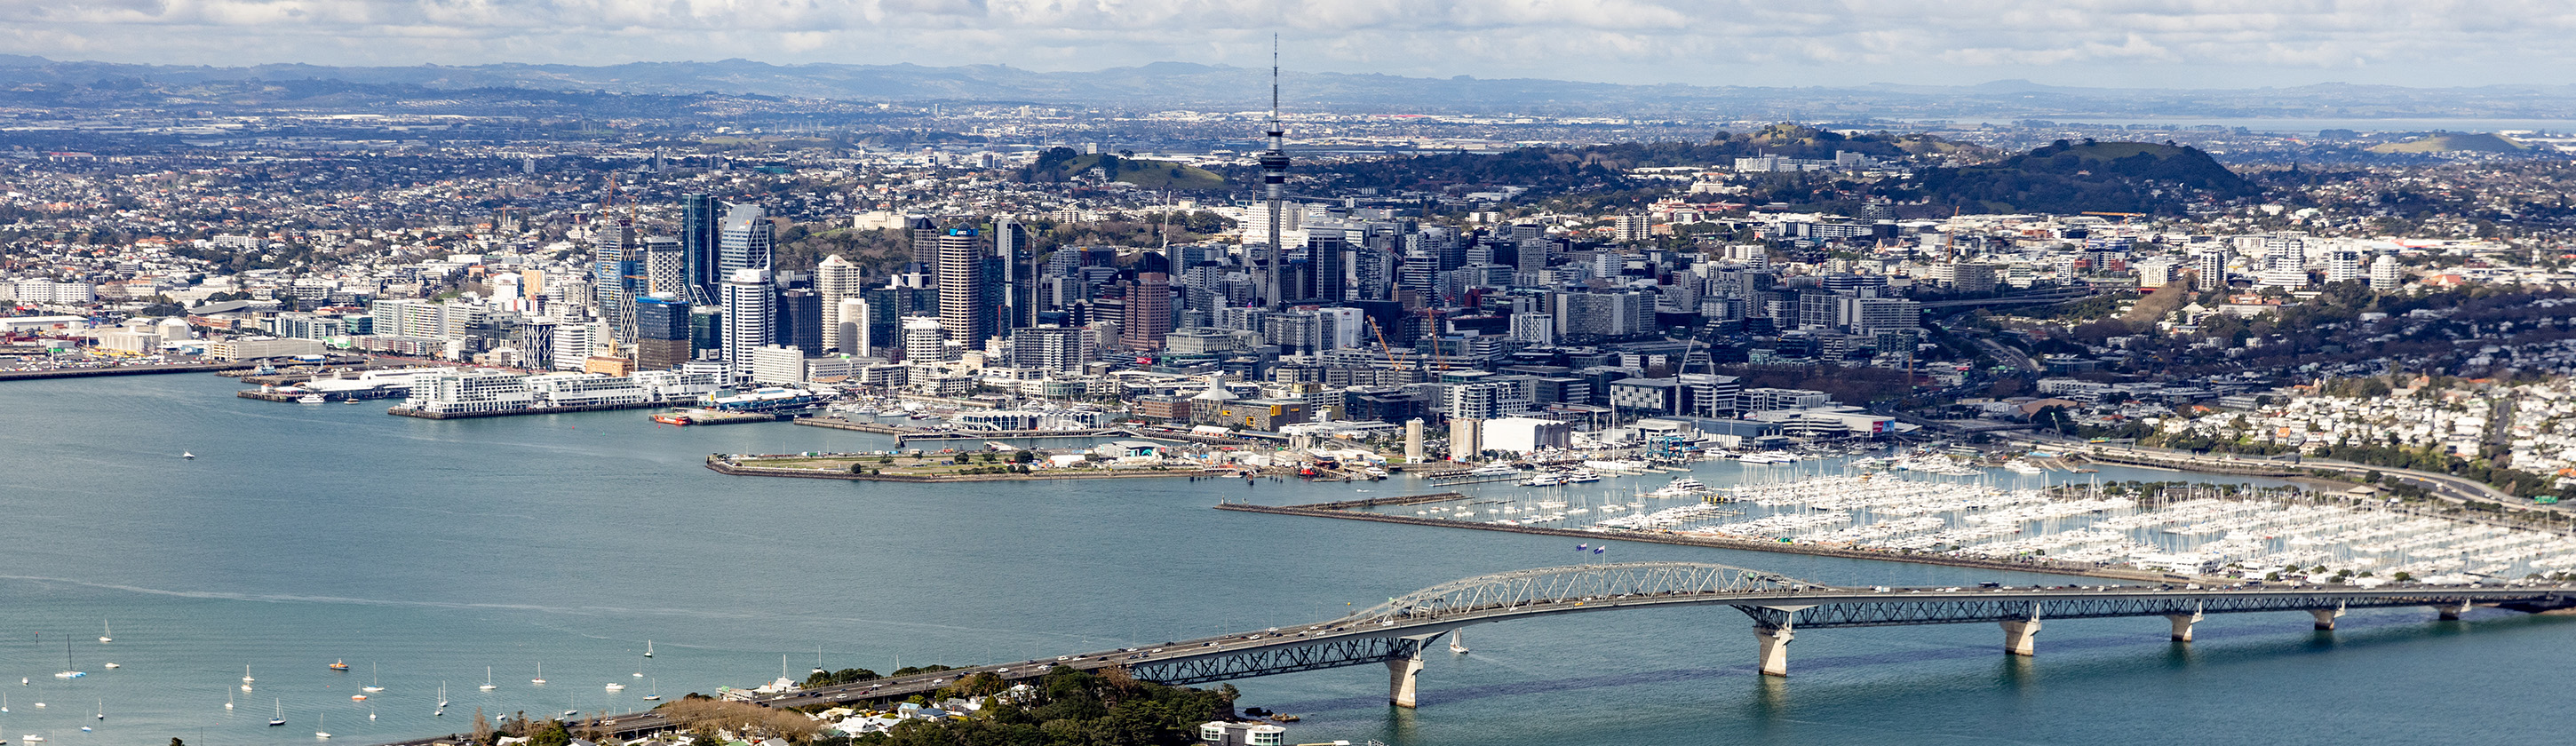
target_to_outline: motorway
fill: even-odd
[[[2162,460],[2224,468],[2271,467],[2292,470],[2320,470],[2359,475],[2375,471],[2390,479],[2424,489],[2435,498],[2454,503],[2494,503],[2512,507],[2557,511],[2566,509],[2561,506],[2539,506],[2476,481],[2451,475],[2322,459],[2303,459],[2296,461],[2197,454],[2188,451],[2121,444],[2117,450],[2131,451]],[[2044,432],[1998,433],[1998,436],[2079,454],[2096,445],[2068,438],[2056,437]]]
[[[1036,678],[1061,665],[1079,670],[1160,665],[1182,684],[1378,662],[1382,658],[1309,660],[1277,670],[1243,670],[1228,659],[1290,649],[1335,646],[1356,650],[1402,650],[1401,640],[1423,641],[1466,626],[1525,617],[1651,607],[1725,605],[1756,609],[1868,609],[1923,608],[1927,605],[1978,610],[2024,606],[2049,618],[2163,615],[2169,613],[2144,603],[2205,607],[2211,612],[2383,606],[2524,603],[2563,605],[2576,587],[2327,586],[2175,588],[2171,586],[2119,585],[2012,588],[1859,588],[1819,586],[1786,580],[1785,590],[1663,591],[1561,598],[1528,598],[1468,607],[1404,608],[1382,618],[1362,616],[1142,646],[955,669],[760,696],[750,702],[763,707],[802,709],[923,696],[967,676],[989,672],[1008,682]],[[1881,614],[1799,623],[1800,628],[1956,623],[1994,619]],[[598,726],[622,737],[671,729],[676,726],[656,711],[604,718]],[[450,739],[442,736],[395,742],[385,746],[432,746]]]

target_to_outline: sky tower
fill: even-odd
[[[1274,54],[1271,115],[1267,126],[1268,148],[1259,157],[1258,161],[1264,173],[1264,187],[1268,213],[1269,249],[1263,282],[1263,302],[1266,309],[1275,311],[1280,309],[1286,300],[1282,272],[1286,254],[1282,229],[1282,204],[1285,174],[1290,162],[1283,149],[1284,130],[1279,117],[1279,86],[1278,41],[1274,35]]]

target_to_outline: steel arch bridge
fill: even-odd
[[[1412,619],[1460,613],[1532,609],[1588,598],[1622,596],[1673,596],[1687,594],[1751,594],[1825,587],[1772,573],[1710,563],[1670,562],[1640,562],[1527,569],[1467,578],[1425,588],[1350,615],[1347,620],[1367,622]]]

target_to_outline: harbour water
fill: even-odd
[[[699,466],[706,453],[878,449],[885,437],[787,424],[677,429],[629,411],[440,422],[387,416],[377,407],[286,405],[235,398],[228,378],[178,375],[0,385],[0,633],[0,739],[43,733],[52,744],[309,743],[321,717],[341,743],[466,731],[477,707],[490,714],[641,709],[651,688],[672,697],[811,669],[818,644],[828,668],[1015,660],[1328,618],[1421,587],[1473,574],[1578,562],[1570,543],[1551,537],[1208,510],[1219,499],[1309,503],[1408,485],[1149,480],[931,485],[722,477]],[[2537,702],[2576,662],[2576,620],[2480,609],[2461,622],[2434,622],[2430,610],[2354,611],[2334,633],[2311,632],[2305,614],[2212,616],[2189,645],[2167,643],[2162,619],[2048,621],[2035,659],[2006,658],[1991,625],[1802,631],[1785,681],[1754,676],[1748,620],[1720,607],[1578,615],[1467,629],[1468,654],[1435,653],[1424,676],[1420,711],[1387,708],[1383,670],[1362,666],[1240,681],[1244,704],[1303,715],[1292,740],[1375,739],[1392,744],[2121,743],[2145,733],[2183,733],[2207,743],[2412,744],[2428,727],[2474,742],[2555,740],[2560,729]],[[1611,560],[1712,560],[1841,585],[2051,581],[1935,566],[1618,543]],[[1697,475],[1721,486],[1748,466],[1713,462]],[[386,692],[350,701],[378,665]],[[2106,472],[2102,478],[2172,478],[2171,472]],[[67,640],[81,678],[61,681]],[[431,716],[440,681],[454,704]],[[290,725],[264,726],[276,700]],[[244,664],[259,681],[239,692]],[[497,690],[478,692],[488,665]]]

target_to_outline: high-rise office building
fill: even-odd
[[[679,238],[686,265],[685,272],[692,289],[686,298],[695,304],[715,305],[719,299],[721,285],[725,279],[719,270],[719,203],[711,194],[691,193],[682,195],[681,234]]]
[[[638,330],[636,361],[637,370],[666,370],[694,360],[691,303],[672,297],[655,296],[637,299],[636,306]]]
[[[874,354],[877,339],[871,335],[873,329],[869,318],[871,314],[868,302],[861,296],[854,295],[844,298],[835,304],[834,321],[826,330],[832,337],[838,351],[849,355],[870,356]]]
[[[858,299],[866,289],[860,267],[835,253],[817,264],[814,280],[814,289],[820,298],[822,336],[821,343],[824,349],[854,352],[855,341],[845,339],[845,320],[842,314],[844,301]]]
[[[1306,246],[1309,257],[1310,276],[1309,285],[1302,297],[1306,299],[1327,302],[1339,302],[1347,298],[1345,259],[1348,248],[1344,230],[1339,226],[1309,226]]]
[[[939,302],[939,318],[950,339],[959,343],[967,350],[978,350],[992,333],[993,308],[989,303],[989,255],[983,248],[980,233],[972,228],[951,228],[938,238],[935,270]]]
[[[819,356],[823,349],[823,305],[819,294],[811,290],[795,289],[780,292],[777,298],[775,344],[797,349],[809,356]]]
[[[935,220],[923,215],[912,215],[905,218],[905,230],[910,239],[911,262],[927,266],[937,263],[942,232]]]
[[[685,253],[678,238],[666,236],[650,236],[642,239],[643,267],[647,282],[643,292],[655,295],[664,295],[686,302],[694,293],[688,277]]]
[[[1132,350],[1160,349],[1164,343],[1164,338],[1172,329],[1172,315],[1171,290],[1167,275],[1160,273],[1142,273],[1135,284],[1130,286],[1124,305],[1125,315],[1122,326],[1122,340],[1126,348]]]
[[[760,269],[765,275],[771,270],[773,226],[767,219],[764,210],[757,205],[736,204],[729,207],[719,228],[719,268],[729,285],[743,269]]]
[[[592,226],[594,270],[592,280],[599,316],[608,322],[612,333],[618,341],[634,339],[633,300],[643,294],[649,280],[644,273],[644,261],[630,220],[602,215]]]
[[[1034,272],[1034,264],[1023,268],[1022,261],[1034,262],[1034,255],[1031,250],[1027,228],[1006,216],[995,216],[993,232],[993,255],[996,261],[995,293],[997,315],[994,329],[1012,329],[1031,323],[1027,310],[1030,294],[1027,284]]]
[[[938,318],[913,316],[902,318],[903,342],[906,363],[934,363],[948,361],[946,334]]]
[[[1013,331],[1010,341],[1010,366],[1038,369],[1064,373],[1080,373],[1092,357],[1091,330],[1047,325],[1036,327],[1023,327]]]
[[[772,342],[775,299],[775,287],[767,268],[742,268],[734,271],[725,283],[722,343],[723,358],[732,376],[738,380],[750,380],[753,351]]]

